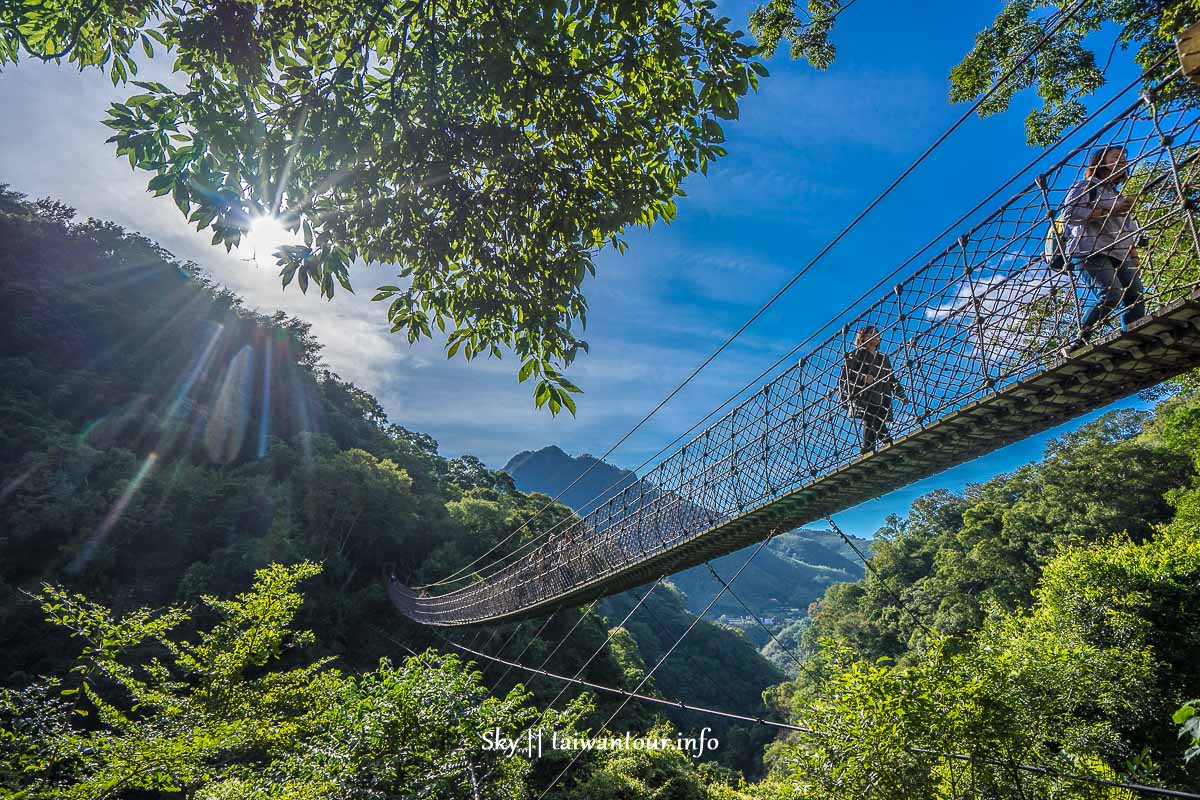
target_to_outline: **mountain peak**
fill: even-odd
[[[598,459],[590,454],[573,457],[554,444],[535,451],[525,451],[514,456],[503,468],[512,478],[521,491],[541,492],[554,497],[562,493],[561,502],[574,509],[579,509],[597,498],[614,494],[637,478],[633,473]]]
[[[515,477],[514,471],[521,469],[524,464],[532,460],[545,460],[564,461],[571,460],[571,456],[556,445],[549,445],[538,450],[528,450],[520,452],[513,456],[501,469]]]

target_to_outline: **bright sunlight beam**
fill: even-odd
[[[272,216],[263,216],[255,219],[237,247],[239,254],[261,265],[271,265],[275,263],[274,251],[281,246],[301,243],[300,237],[288,230],[280,219]]]

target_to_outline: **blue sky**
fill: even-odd
[[[947,102],[947,75],[1001,4],[939,0],[911,5],[862,0],[839,19],[837,64],[824,74],[778,54],[759,93],[743,100],[741,121],[726,125],[729,155],[703,176],[689,179],[675,224],[630,232],[627,254],[601,253],[597,278],[588,284],[590,354],[579,359],[570,376],[584,389],[577,418],[534,410],[527,386],[516,384],[514,361],[446,361],[439,341],[413,346],[388,334],[382,305],[369,303],[370,289],[392,279],[387,267],[361,267],[354,276],[360,294],[325,301],[280,288],[274,268],[210,246],[186,224],[168,198],[151,198],[143,189],[148,178],[115,159],[101,120],[107,103],[127,95],[98,73],[27,62],[0,73],[0,180],[31,196],[55,196],[81,211],[144,233],[182,258],[192,259],[264,312],[279,308],[313,322],[331,369],[377,395],[395,422],[434,435],[446,455],[473,453],[497,468],[516,452],[553,443],[572,453],[602,453],[766,300],[963,110]],[[926,164],[649,424],[609,459],[633,468],[782,354],[1033,157],[1023,138],[1023,116],[1034,98],[1021,96],[1006,115],[966,123]],[[918,494],[940,487],[956,489],[1038,458],[1048,436],[1043,434],[839,515],[846,529],[869,536],[890,512],[903,513]],[[1133,74],[1127,58],[1117,55],[1106,94]],[[752,3],[723,3],[727,16],[745,21]],[[147,65],[142,74],[156,76],[161,67]]]

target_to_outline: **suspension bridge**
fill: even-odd
[[[424,625],[449,626],[505,622],[538,616],[638,586],[842,510],[1048,428],[1200,365],[1200,238],[1195,217],[1200,188],[1197,131],[1200,115],[1192,104],[1161,89],[1138,98],[974,225],[949,238],[937,254],[825,328],[835,331],[635,481],[630,481],[581,518],[463,588],[428,597],[392,579],[389,593],[401,612]],[[1085,331],[1085,316],[1095,301],[1080,271],[1053,267],[1050,250],[1063,247],[1060,217],[1069,188],[1084,181],[1089,157],[1099,148],[1122,148],[1131,172],[1123,193],[1133,200],[1133,225],[1125,236],[1136,249],[1146,314],[1135,322]],[[849,416],[837,385],[857,331],[874,328],[907,400],[889,424],[891,441],[873,452],[861,452],[861,422]]]
[[[1177,38],[1181,67],[1106,121],[1101,117],[1167,61],[1163,59],[1109,100],[750,384],[653,457],[671,452],[646,473],[611,486],[583,507],[593,509],[529,539],[472,573],[472,569],[527,528],[529,520],[478,559],[438,582],[414,590],[390,573],[387,593],[397,609],[414,621],[440,629],[519,622],[494,655],[464,644],[438,633],[446,645],[487,662],[563,683],[537,725],[571,685],[618,696],[623,700],[598,730],[605,731],[632,699],[821,738],[820,732],[787,722],[697,706],[641,690],[774,535],[824,517],[871,571],[871,563],[829,515],[1037,433],[1200,365],[1200,172],[1195,91],[1180,76],[1200,85],[1200,24]],[[629,691],[580,679],[582,674],[668,575],[704,562],[721,587],[706,607]],[[1122,275],[1120,300],[1095,298],[1066,245],[1068,214],[1090,186],[1097,157],[1117,150],[1129,165],[1119,192],[1131,205],[1107,210],[1126,218],[1103,248],[1129,264],[1138,281]],[[844,237],[1082,8],[1082,1],[1049,17],[1041,40],[743,326],[604,455],[624,442]],[[1145,795],[1200,800],[1200,794],[1034,764],[914,746],[910,754],[971,768],[1004,767],[1019,782],[1020,775]],[[900,414],[877,419],[870,436],[863,415],[848,413],[845,371],[862,336],[878,341],[890,364],[875,378],[905,403]],[[644,584],[650,587],[572,677],[546,671],[546,665],[603,597]],[[560,610],[585,605],[572,627],[537,668],[520,661]],[[707,562],[756,542],[753,552],[727,581]],[[527,617],[545,619],[514,661],[500,657]],[[921,628],[930,628],[884,580],[882,585]],[[578,752],[538,795],[542,799],[580,759]],[[734,597],[793,660],[764,622],[735,593]],[[701,426],[735,400],[731,410],[692,437]],[[1048,167],[1038,166],[1069,145],[1071,151]],[[1023,180],[1027,182],[1006,201],[993,202]],[[430,595],[428,590],[468,582],[467,586]]]

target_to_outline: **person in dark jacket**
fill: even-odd
[[[838,383],[840,397],[850,417],[862,422],[862,435],[861,454],[872,453],[880,443],[890,444],[892,440],[886,424],[891,420],[893,400],[907,401],[907,397],[902,386],[895,377],[888,355],[880,351],[880,334],[874,326],[866,325],[856,332],[854,349],[847,353]]]

